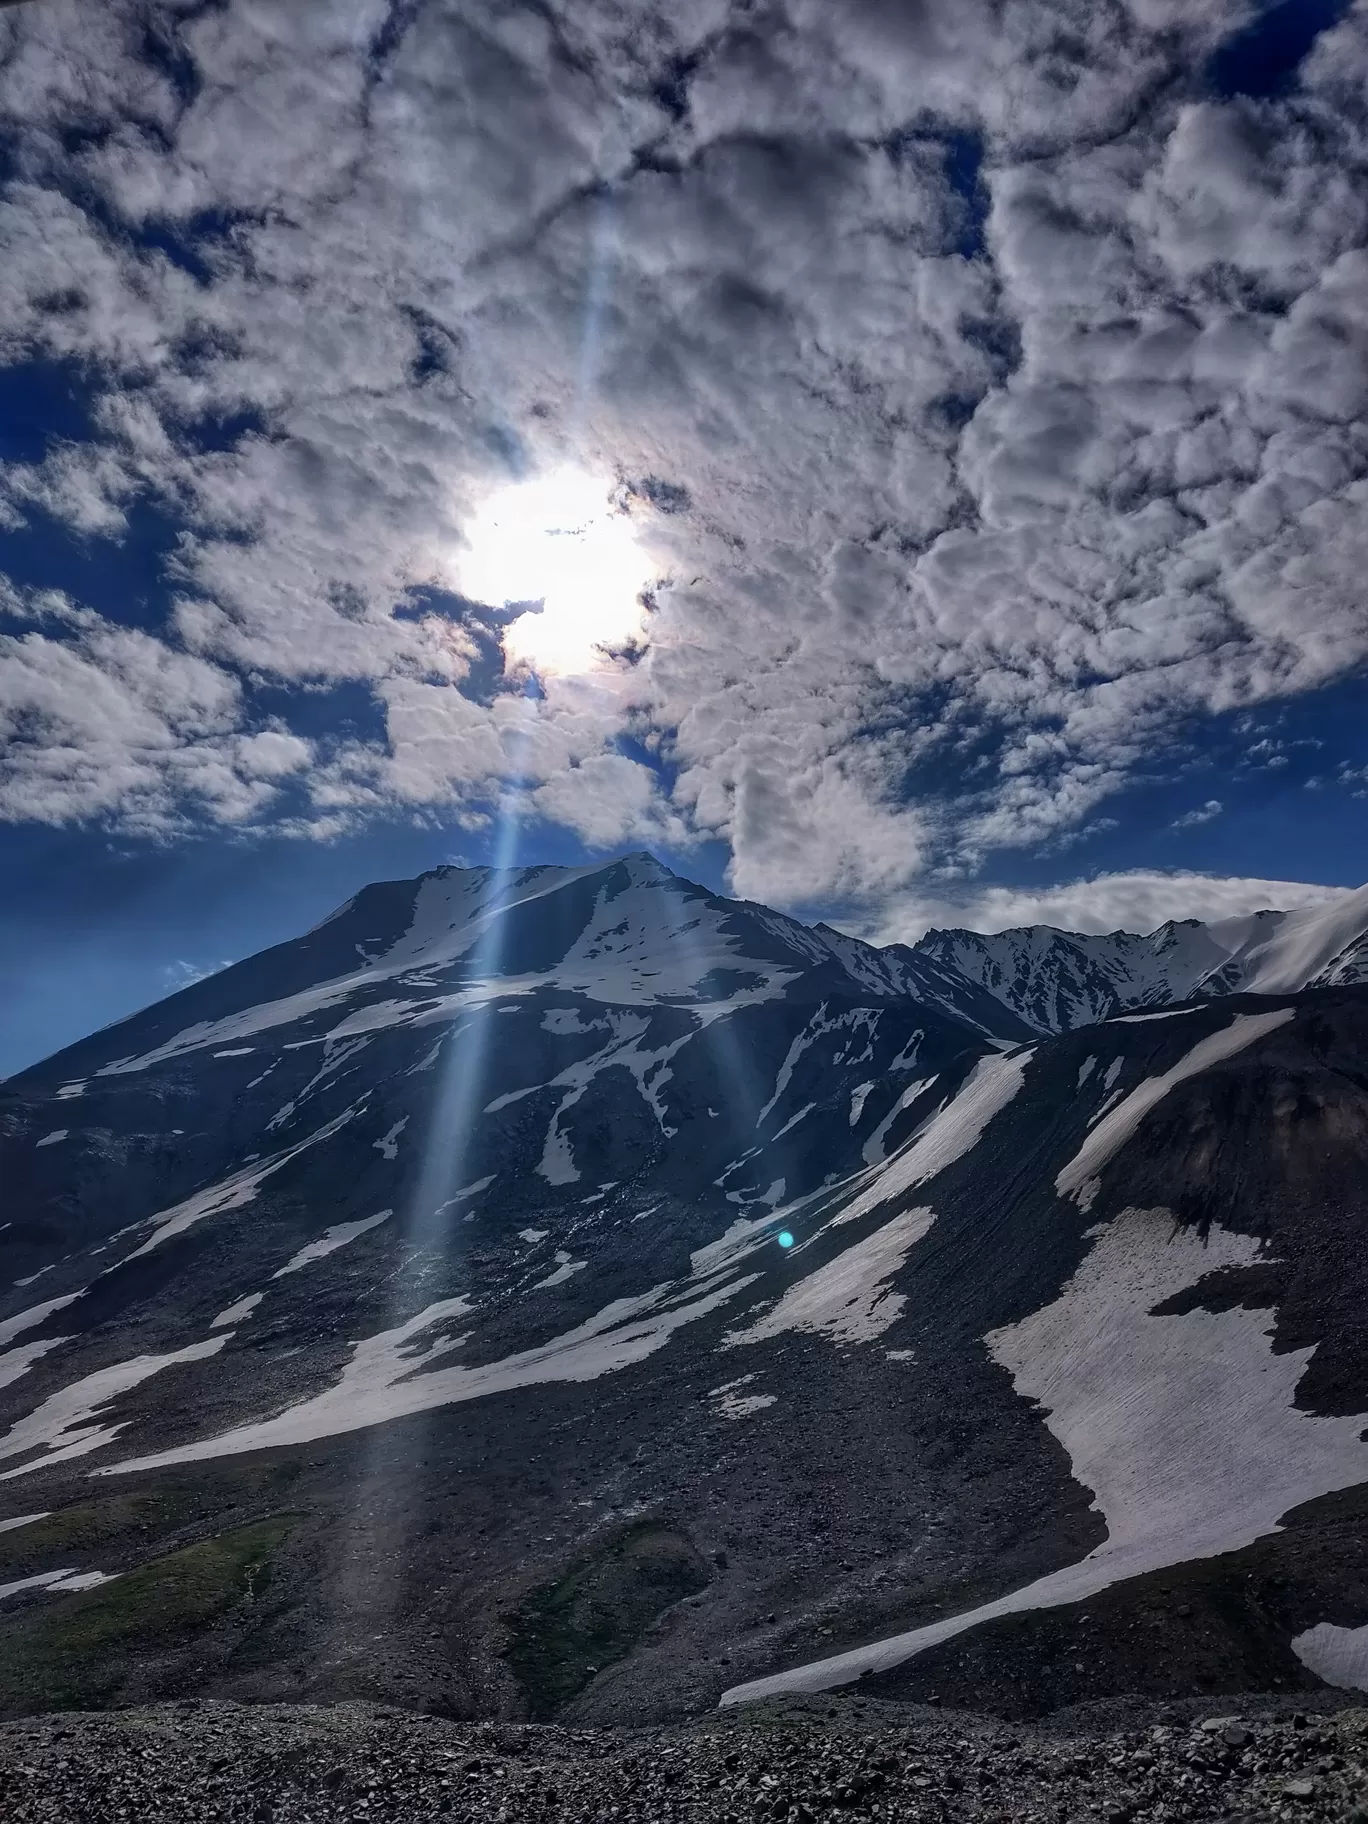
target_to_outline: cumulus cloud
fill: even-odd
[[[1089,828],[1140,772],[1152,777],[1195,721],[1309,692],[1364,663],[1368,393],[1368,7],[1357,3],[1273,100],[1203,92],[1199,72],[1251,12],[1243,0],[1193,8],[1171,0],[862,0],[684,7],[304,0],[46,2],[0,14],[0,123],[19,150],[0,199],[0,361],[73,360],[92,378],[92,435],[0,469],[0,512],[10,526],[53,515],[87,540],[120,535],[134,502],[154,502],[178,524],[172,619],[146,636],[151,693],[119,630],[48,621],[5,648],[19,751],[0,784],[7,816],[266,819],[324,834],[376,812],[442,810],[474,827],[508,787],[587,842],[725,840],[737,890],[761,899],[897,902],[935,865],[983,868],[1000,849],[1057,844]],[[522,676],[484,677],[497,623],[456,598],[467,529],[490,488],[567,461],[628,486],[655,575],[643,648],[529,696]],[[303,691],[345,682],[369,688],[385,733],[331,744],[251,720],[251,690]]]

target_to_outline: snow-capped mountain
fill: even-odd
[[[1289,993],[1313,986],[1348,985],[1368,981],[1368,890],[1368,886],[1325,905],[1292,911],[1266,911],[1209,923],[1170,921],[1146,936],[1122,931],[1100,935],[1072,933],[1041,925],[984,934],[962,929],[932,930],[916,944],[883,952],[890,962],[910,956],[915,965],[936,964],[950,983],[973,983],[1036,1033],[1067,1031],[1126,1011],[1177,1004],[1193,998],[1238,993]],[[954,989],[934,997],[937,1005],[954,1005]]]
[[[1343,981],[1125,1013],[1077,1031],[1025,1039],[1025,1018],[935,956],[883,952],[683,882],[645,856],[594,869],[448,870],[367,889],[315,929],[93,1036],[0,1089],[0,1710],[202,1691],[245,1697],[369,1695],[464,1715],[640,1719],[845,1684],[1021,1714],[1121,1692],[1311,1687],[1330,1664],[1317,1644],[1368,1624],[1362,1537],[1368,1506],[1367,988]],[[1336,935],[1283,921],[1219,939],[1258,980],[1353,969],[1351,920]]]

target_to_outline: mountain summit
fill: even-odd
[[[105,1702],[184,1689],[244,1697],[366,1695],[455,1714],[638,1720],[845,1684],[1027,1715],[1114,1692],[1288,1689],[1349,1676],[1368,1605],[1360,1542],[1368,1500],[1368,1310],[1363,893],[1317,911],[1095,939],[1048,931],[939,934],[885,950],[682,881],[647,855],[592,868],[450,869],[367,888],[310,932],[207,979],[0,1086],[0,1641],[0,1707]]]

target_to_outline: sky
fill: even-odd
[[[0,1074],[318,919],[367,881],[447,863],[578,861],[644,847],[704,884],[889,942],[937,925],[1049,921],[1091,931],[1308,902],[1368,878],[1368,0],[841,0],[536,0],[25,0],[0,9]]]

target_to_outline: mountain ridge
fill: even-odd
[[[1350,985],[1368,980],[1368,885],[1325,905],[1286,912],[1269,910],[1213,922],[1167,921],[1150,932],[1078,933],[1047,925],[1013,927],[991,934],[958,927],[932,928],[914,943],[877,945],[821,922],[813,926],[755,902],[730,899],[676,874],[647,851],[635,851],[604,863],[572,868],[539,866],[510,871],[442,865],[411,878],[369,883],[296,939],[285,940],[154,1003],[155,1007],[194,1015],[240,999],[241,971],[250,970],[256,999],[271,1000],[293,981],[295,989],[377,973],[421,970],[443,960],[437,929],[454,900],[471,916],[466,947],[445,958],[450,962],[473,950],[489,976],[512,972],[504,956],[480,958],[478,931],[503,912],[622,876],[629,890],[669,893],[751,919],[800,970],[835,965],[865,993],[913,999],[959,1021],[980,1037],[1011,1044],[1131,1012],[1234,992],[1295,991],[1315,985]],[[16,1073],[14,1082],[63,1060],[77,1065],[93,1039],[144,1017],[146,1008]],[[323,973],[290,976],[291,967],[317,958]]]

